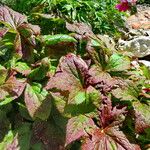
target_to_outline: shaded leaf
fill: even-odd
[[[44,79],[46,75],[50,68],[50,63],[48,58],[45,58],[41,60],[41,65],[38,67],[34,69],[29,73],[28,77],[33,80],[40,80]]]
[[[5,81],[7,76],[7,72],[8,72],[6,68],[0,65],[0,85],[2,85]]]
[[[72,37],[68,35],[62,34],[59,34],[55,35],[44,35],[42,38],[42,40],[45,46],[45,53],[47,57],[47,55],[50,56],[52,58],[59,58],[64,55],[65,55],[69,52],[73,52],[75,49],[75,43],[77,43],[77,41]]]
[[[33,134],[32,143],[34,144],[38,142],[42,142],[44,149],[49,150],[64,150],[64,134],[60,128],[53,122],[48,122],[44,121],[46,122],[35,122],[33,126]]]
[[[31,145],[30,144],[32,134],[31,129],[31,124],[29,123],[23,123],[25,124],[21,124],[18,128],[14,130],[14,132],[17,137],[14,138],[17,138],[19,149],[24,150],[30,149]]]
[[[37,83],[33,83],[32,85],[28,84],[27,84],[25,92],[25,103],[30,115],[33,119],[38,118],[43,119],[41,120],[45,120],[49,117],[51,109],[51,101],[46,90],[43,90],[41,85]]]
[[[150,112],[150,107],[149,103],[147,104],[141,103],[137,101],[138,102],[133,102],[133,106],[135,113],[135,128],[137,133],[141,133],[144,132],[144,129],[149,128],[150,128],[150,114],[149,116]]]
[[[4,138],[5,140],[5,137],[9,129],[10,125],[10,123],[8,119],[7,120],[6,112],[0,110],[0,125],[1,123],[0,130],[0,140],[1,142]],[[0,143],[0,147],[3,146],[4,143]],[[5,144],[7,144],[6,142]]]

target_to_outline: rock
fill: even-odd
[[[139,37],[134,37],[134,38],[128,41],[125,41],[120,39],[118,42],[118,49],[126,51],[128,51],[132,52],[135,56],[141,58],[139,57],[144,57],[148,55],[150,55],[150,36],[137,36]]]
[[[140,64],[142,64],[149,68],[150,68],[150,61],[142,60],[137,60],[139,61],[135,60],[131,62],[131,64],[134,68],[139,69],[140,68]]]
[[[150,29],[150,7],[146,7],[146,9],[144,10],[139,10],[138,13],[137,13],[134,15],[132,15],[128,18],[127,19],[126,23],[130,28],[135,29]]]
[[[145,66],[150,68],[150,61],[143,60],[139,60],[138,62],[144,64]]]

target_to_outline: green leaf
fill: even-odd
[[[9,97],[10,98],[6,98],[2,101],[0,101],[0,106],[5,105],[11,102],[12,100],[13,102],[13,98]]]
[[[9,72],[5,69],[6,68],[0,65],[0,85],[2,85],[5,81],[7,76],[7,72]]]
[[[35,69],[32,70],[28,76],[30,79],[34,80],[38,80],[38,81],[43,79],[47,76],[46,75],[50,68],[50,63],[48,59],[49,58],[44,58],[46,59],[42,59],[42,62],[40,66]]]
[[[32,133],[31,130],[31,124],[27,123],[25,123],[20,126],[14,131],[15,135],[17,135],[18,144],[20,149],[21,150],[26,150],[30,149],[30,142]]]
[[[32,118],[31,118],[27,109],[27,107],[24,107],[26,106],[20,103],[18,103],[20,115],[24,118],[28,120],[31,120],[32,122]]]
[[[42,89],[42,88],[41,84],[35,83],[31,84],[33,85],[27,84],[25,92],[25,100],[26,106],[28,110],[30,115],[33,119],[38,118],[43,119],[41,120],[45,120],[49,117],[51,109],[51,100],[49,96],[48,97],[48,92],[46,90]]]
[[[139,96],[140,89],[138,89],[137,85],[135,83],[131,82],[128,82],[124,83],[124,85],[116,89],[112,90],[112,93],[114,96],[115,97],[122,100],[130,100],[130,101],[134,100],[138,100],[138,96]]]
[[[86,99],[86,95],[85,91],[80,91],[76,94],[78,95],[75,95],[75,102],[76,104],[80,104],[84,102]]]
[[[9,131],[8,132],[5,136],[3,140],[0,144],[0,149],[3,150],[7,147],[7,145],[11,144],[14,138],[14,135],[12,131],[11,130]]]
[[[10,123],[6,115],[6,110],[2,111],[1,109],[0,112],[0,125],[1,123],[0,130],[0,140],[1,142],[9,130],[10,128]]]
[[[130,62],[129,58],[120,54],[113,54],[110,58],[106,67],[107,70],[110,71],[124,71],[128,69],[130,69]]]
[[[31,71],[31,68],[26,64],[28,63],[22,62],[17,62],[15,65],[14,69],[18,72],[24,74],[22,75],[26,74],[25,75]]]
[[[144,65],[143,65],[140,67],[143,72],[144,76],[149,80],[150,80],[150,69]]]
[[[150,103],[144,104],[146,103],[141,103],[138,101],[134,102],[133,101],[133,106],[135,113],[135,128],[137,133],[141,133],[144,132],[144,129],[149,128],[150,128],[150,114],[149,116],[150,112]]]
[[[59,44],[64,42],[65,43],[70,43],[74,42],[72,43],[77,42],[74,38],[68,35],[62,34],[58,34],[56,35],[46,35],[42,36],[43,41],[47,46]]]

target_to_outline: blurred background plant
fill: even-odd
[[[2,2],[17,11],[26,14],[28,17],[30,22],[38,24],[42,27],[42,33],[45,34],[45,33],[49,34],[64,33],[66,32],[65,23],[66,21],[71,23],[72,22],[83,22],[89,24],[87,25],[91,25],[94,33],[99,33],[112,35],[119,36],[118,28],[123,28],[124,26],[124,17],[126,14],[115,9],[115,6],[118,2],[118,0],[106,0],[108,1],[100,0],[92,0],[94,1],[88,0],[2,0]]]

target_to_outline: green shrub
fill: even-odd
[[[105,34],[106,33],[111,35],[115,34],[119,34],[118,32],[118,28],[123,28],[124,23],[123,19],[124,13],[118,12],[119,11],[115,9],[115,6],[118,1],[116,0],[106,0],[108,1],[102,0],[39,0],[16,0],[15,4],[14,4],[10,7],[14,8],[17,11],[24,13],[29,16],[30,21],[35,22],[42,26],[43,32],[44,33],[48,32],[51,33],[61,33],[66,31],[65,29],[65,25],[64,25],[66,21],[71,22],[83,22],[88,24],[92,26],[94,33],[101,33]],[[41,18],[41,13],[44,14],[51,14],[52,16],[47,19],[44,17]],[[11,3],[7,3],[7,1],[5,2],[9,5],[11,5]]]

